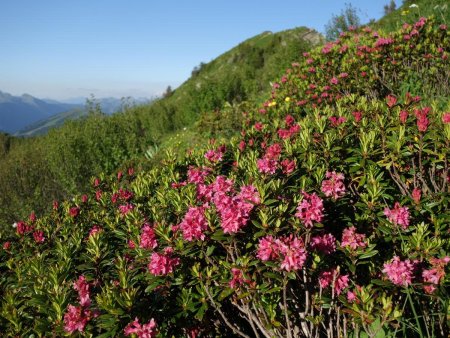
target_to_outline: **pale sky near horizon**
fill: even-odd
[[[264,31],[275,32],[300,26],[306,26],[323,32],[325,26],[333,14],[339,14],[348,2],[360,10],[359,15],[363,23],[383,16],[383,7],[390,0],[349,0],[345,1],[327,0],[308,1],[304,0],[247,0],[210,1],[202,0],[183,1],[91,0],[66,1],[56,0],[5,0],[0,3],[0,91],[18,95],[25,93],[41,98],[64,99],[92,94],[97,97],[114,96],[152,97],[160,94],[169,85],[176,87],[188,78],[193,68],[201,62],[208,62],[245,40]],[[401,6],[401,0],[396,0],[397,6]]]

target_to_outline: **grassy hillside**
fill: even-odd
[[[231,109],[225,108],[220,129],[228,134],[236,132],[236,122],[239,126],[246,100],[255,99],[263,93],[268,93],[271,89],[270,81],[278,77],[287,66],[304,52],[322,40],[319,34],[303,27],[277,33],[264,33],[246,41],[209,63],[203,65],[193,73],[192,77],[169,95],[148,105],[131,107],[125,112],[109,117],[96,114],[95,108],[92,115],[80,121],[69,121],[59,128],[53,129],[45,136],[27,139],[7,148],[9,152],[0,159],[0,227],[10,229],[11,224],[33,211],[40,213],[47,209],[54,199],[68,198],[77,193],[85,191],[88,187],[86,178],[102,173],[108,174],[120,167],[132,163],[151,147],[156,147],[162,143],[175,144],[179,141],[177,134],[187,128],[190,134],[182,133],[182,142],[191,145],[196,141],[210,136],[210,132],[206,126],[211,115],[214,119],[226,102],[231,103]],[[205,135],[191,129],[197,120],[204,126]],[[228,120],[226,111],[232,113],[236,121]],[[62,120],[53,120],[48,123],[58,123]]]

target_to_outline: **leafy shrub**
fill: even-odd
[[[448,30],[424,19],[388,37],[365,30],[311,52],[287,71],[261,108],[252,110],[244,117],[242,134],[222,144],[213,141],[178,158],[169,151],[160,166],[138,174],[132,168],[113,177],[93,178],[91,192],[54,206],[52,212],[38,218],[34,215],[17,224],[17,234],[4,243],[1,253],[1,326],[6,335],[59,335],[82,332],[88,336],[211,336],[271,337],[326,336],[448,336],[449,299],[448,254],[450,248],[449,177],[450,107],[442,99],[450,89],[441,79],[448,71]],[[406,91],[405,84],[419,73],[423,83],[415,89],[430,96],[422,98]]]

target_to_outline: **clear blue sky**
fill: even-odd
[[[300,26],[307,26],[323,32],[324,27],[333,14],[339,14],[347,1],[360,9],[360,16],[363,22],[380,18],[383,13],[383,6],[390,0],[350,0],[346,1],[328,0],[223,0],[138,1],[134,0],[6,0],[0,2],[0,90],[16,95],[26,93],[43,98],[62,99],[93,94],[98,97],[111,96],[142,96],[149,97],[160,94],[168,85],[175,87],[187,79],[192,69],[201,62],[208,62],[244,40],[264,31],[275,32]]]

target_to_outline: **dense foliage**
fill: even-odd
[[[337,41],[307,53],[274,84],[271,96],[259,107],[246,109],[241,136],[210,142],[179,157],[168,151],[162,164],[142,173],[130,168],[111,177],[101,176],[91,181],[91,191],[66,202],[54,203],[51,213],[31,216],[16,224],[16,234],[7,239],[0,254],[2,299],[0,325],[7,336],[60,336],[68,334],[102,337],[121,335],[143,337],[211,337],[230,336],[253,337],[322,337],[448,336],[450,308],[448,267],[450,243],[449,181],[450,109],[448,105],[449,33],[447,27],[423,18],[388,36],[366,29],[344,35]],[[228,108],[230,119],[236,114],[232,106]]]

